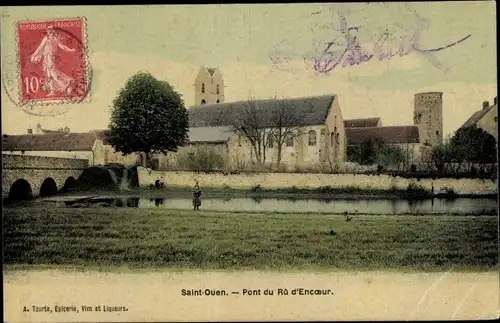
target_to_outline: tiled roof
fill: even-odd
[[[189,142],[196,143],[213,143],[224,142],[228,141],[230,137],[233,133],[230,127],[224,126],[220,127],[193,127],[189,128],[188,138]]]
[[[91,133],[69,133],[65,134],[54,134],[32,135],[31,134],[25,135],[3,135],[3,143],[2,150],[5,151],[91,151],[93,147],[96,137]]]
[[[231,126],[244,112],[250,104],[255,104],[255,108],[259,111],[259,116],[271,115],[274,109],[280,108],[278,101],[284,109],[286,114],[292,117],[288,119],[295,121],[293,126],[304,126],[325,124],[329,111],[335,97],[335,95],[324,95],[315,97],[297,98],[278,100],[271,99],[233,102],[214,104],[209,104],[190,108],[188,111],[189,115],[189,122],[191,127],[204,127]],[[263,117],[262,127],[272,127],[271,118]]]
[[[493,105],[488,108],[477,111],[460,127],[460,129],[465,128],[467,128],[477,124],[490,110],[497,107],[497,105]]]
[[[206,68],[210,75],[213,76],[213,74],[214,74],[216,69],[214,68]]]
[[[401,126],[379,127],[369,127],[349,128],[345,128],[348,145],[356,145],[360,144],[365,140],[371,138],[377,138],[388,144],[419,143],[419,135],[418,126],[410,125],[412,126]]]
[[[344,127],[348,128],[349,127],[376,127],[379,125],[380,119],[379,117],[373,117],[373,118],[353,119],[348,120],[344,120]]]

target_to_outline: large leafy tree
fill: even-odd
[[[490,134],[486,132],[482,129],[474,125],[470,127],[460,129],[456,131],[450,142],[453,155],[472,163],[476,163],[483,164],[496,162],[496,156],[497,144],[495,138]]]
[[[113,103],[109,128],[109,141],[114,148],[125,155],[136,152],[142,152],[145,156],[146,165],[152,153],[166,153],[170,151],[174,152],[187,141],[187,135],[189,126],[187,110],[181,97],[168,82],[156,79],[150,73],[140,72],[131,77],[120,91]]]

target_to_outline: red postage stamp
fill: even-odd
[[[89,80],[86,39],[86,18],[69,18],[61,19],[17,22],[17,35],[20,99],[20,105],[35,104],[76,103],[86,100],[89,94]]]

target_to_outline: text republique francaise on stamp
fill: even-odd
[[[16,23],[19,94],[19,103],[25,110],[27,106],[31,106],[66,103],[77,103],[85,101],[89,98],[90,69],[87,58],[86,33],[86,18],[69,18],[64,19],[29,21],[20,21]],[[38,114],[44,114],[42,108]]]

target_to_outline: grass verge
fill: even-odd
[[[359,216],[347,222],[343,216],[312,214],[243,214],[164,210],[89,208],[74,209],[30,207],[4,209],[4,264],[12,266],[36,266],[52,265],[111,268],[127,267],[134,268],[150,268],[240,270],[262,269],[267,270],[420,270],[433,271],[451,267],[462,270],[484,270],[496,268],[498,261],[498,218],[489,216]]]

